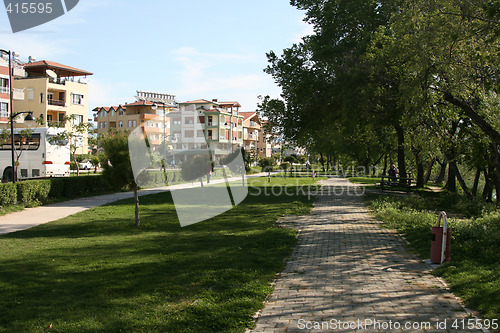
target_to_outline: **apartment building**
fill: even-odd
[[[2,53],[0,57],[0,125],[9,123],[10,107],[10,90],[12,87],[12,97],[13,101],[24,99],[24,93],[22,89],[13,88],[13,79],[18,78],[25,78],[26,73],[22,65],[17,58],[17,55],[13,51],[11,61],[11,71],[12,77],[9,77],[9,63],[8,54]]]
[[[88,122],[88,92],[87,77],[94,74],[90,72],[47,60],[37,61],[30,57],[30,61],[23,65],[25,73],[22,77],[14,77],[13,86],[19,91],[23,91],[23,98],[14,100],[13,109],[14,113],[19,112],[29,111],[33,112],[33,116],[42,120],[44,124],[39,126],[47,127],[52,126],[65,127],[68,131],[72,130],[70,126]],[[84,154],[88,152],[87,133],[83,133],[80,147],[76,151],[77,154]],[[71,124],[63,121],[64,116],[75,116]],[[18,124],[19,128],[24,125]]]
[[[112,130],[127,130],[131,131],[140,126],[148,136],[149,141],[151,145],[159,145],[163,143],[163,138],[167,137],[170,133],[170,118],[167,114],[176,108],[175,95],[153,92],[137,91],[136,102],[116,106],[104,107],[99,107],[92,109],[95,112],[94,119],[97,125],[97,132],[98,136],[102,136]]]
[[[240,114],[244,117],[243,124],[243,146],[247,152],[251,157],[257,157],[257,142],[258,144],[261,129],[260,120],[258,114],[255,112],[241,112]]]
[[[271,133],[266,128],[267,121],[260,120],[261,127],[259,133],[259,139],[258,137],[256,148],[257,156],[262,157],[271,157],[274,152],[279,151],[278,142],[276,142]]]
[[[232,151],[237,147],[243,146],[243,116],[238,113],[241,106],[238,102],[219,102],[215,98],[212,101],[202,99],[179,103],[179,110],[169,113],[171,120],[171,134],[173,145],[173,153],[176,161],[185,159],[188,154],[200,149],[209,149],[216,158],[222,158]]]

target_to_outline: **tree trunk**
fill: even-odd
[[[424,185],[429,181],[432,171],[433,166],[436,161],[436,157],[431,157],[433,158],[430,158],[428,163],[426,172],[424,178]]]
[[[468,199],[472,201],[473,197],[468,188],[459,171],[458,167],[455,162],[450,162],[450,168],[453,168],[455,175],[460,185]]]
[[[416,187],[419,188],[423,188],[424,186],[424,169],[423,162],[421,157],[420,150],[416,149],[412,147],[413,154],[414,154],[417,171]]]
[[[456,192],[457,188],[456,187],[456,179],[455,170],[452,165],[452,163],[451,161],[448,165],[448,175],[447,182],[444,188],[451,192]]]
[[[450,92],[446,92],[443,97],[444,100],[460,108],[465,114],[468,117],[496,144],[500,144],[500,133],[497,131],[480,115],[466,102],[456,97],[452,94]]]
[[[491,147],[493,153],[493,157],[495,168],[492,177],[494,182],[496,194],[496,199],[498,203],[500,199],[500,157],[499,146],[495,144],[492,144]]]
[[[491,167],[488,167],[488,172],[485,168],[484,173],[484,175],[485,183],[482,195],[483,199],[489,202],[493,201],[492,200],[492,191],[493,189],[491,183],[489,174],[491,169]]]
[[[134,184],[134,189],[133,187],[134,192],[134,196],[135,212],[135,226],[138,227],[140,226],[139,207],[139,203],[138,188],[137,184]]]
[[[405,143],[404,131],[401,125],[396,125],[395,128],[397,134],[398,144],[397,148],[399,176],[403,178],[407,178],[407,175],[405,159],[405,149],[404,145]]]
[[[473,187],[471,191],[473,196],[476,197],[479,184],[479,182],[482,170],[479,168],[477,168],[475,176],[474,181]]]
[[[446,173],[447,163],[445,162],[441,163],[439,160],[435,160],[439,163],[440,167],[440,170],[438,175],[435,181],[437,184],[441,184],[444,181]]]
[[[79,175],[79,165],[76,159],[76,156],[73,152],[72,157],[73,155],[73,162],[75,163],[76,169],[76,173],[78,177]]]
[[[320,164],[321,162],[323,172],[325,172],[325,166],[324,162],[323,153],[320,153]]]
[[[387,175],[387,170],[388,166],[387,155],[385,155],[384,160],[384,164],[383,173],[381,174],[386,175]]]

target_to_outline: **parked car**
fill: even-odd
[[[85,161],[80,163],[79,164],[79,169],[82,170],[90,170],[94,168],[90,161]]]

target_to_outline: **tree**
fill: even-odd
[[[498,76],[500,19],[500,7],[498,1],[473,1],[446,0],[438,1],[430,1],[412,1],[402,2],[399,10],[393,14],[390,24],[379,28],[372,42],[372,55],[377,55],[373,58],[392,75],[386,76],[392,79],[396,78],[401,93],[398,97],[400,104],[411,106],[415,95],[425,101],[428,117],[434,121],[442,121],[436,107],[443,103],[457,115],[451,118],[460,118],[461,123],[455,123],[455,129],[467,130],[463,123],[475,124],[495,146],[493,149],[494,161],[500,161],[500,142],[499,121],[493,108],[485,107],[487,98],[498,99]],[[455,176],[467,194],[456,163],[456,146],[451,146],[443,152],[450,162],[448,188],[454,189]],[[450,128],[445,121],[441,131],[448,132]],[[500,165],[497,166],[495,179],[500,179]],[[470,141],[466,141],[461,145],[470,145]],[[500,180],[495,186],[500,189]]]
[[[104,150],[105,156],[101,163],[103,170],[102,175],[110,185],[118,189],[128,188],[132,188],[134,193],[135,215],[135,223],[136,227],[140,227],[139,207],[138,186],[135,180],[130,159],[128,133],[124,131],[118,131],[116,132],[110,132],[105,136],[100,139],[100,145]]]
[[[211,167],[211,163],[210,158],[208,154],[198,155],[191,157],[187,160],[182,163],[181,168],[181,174],[183,179],[187,181],[191,181],[199,179],[202,187],[204,186],[202,177],[206,175]]]

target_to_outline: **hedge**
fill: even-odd
[[[56,178],[33,180],[26,180],[20,181],[15,184],[11,183],[0,183],[0,207],[17,203],[29,206],[47,202],[52,199],[73,198],[86,194],[100,194],[111,189],[104,180],[102,176],[79,176],[81,177]]]
[[[15,204],[17,200],[17,193],[16,184],[10,183],[0,183],[0,206],[4,206],[8,205]]]

